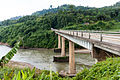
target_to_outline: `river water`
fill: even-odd
[[[58,55],[60,55],[60,53],[54,53],[53,50],[43,49],[36,50],[26,49],[19,49],[17,54],[12,58],[12,61],[25,62],[29,63],[42,70],[44,69],[45,70],[50,70],[50,64],[52,69],[52,70],[56,72],[56,71],[58,72],[62,70],[68,71],[69,67],[69,63],[68,62],[64,63],[53,62],[53,56]],[[92,58],[90,54],[75,54],[76,68],[77,72],[83,69],[83,65],[84,66],[88,68],[94,64],[95,62],[93,58]],[[5,55],[5,54],[11,50],[12,49],[6,46],[0,45],[0,58]]]

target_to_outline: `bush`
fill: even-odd
[[[89,69],[89,70],[85,68],[82,72],[78,73],[76,77],[76,80],[116,80],[120,79],[120,58],[109,58],[105,61],[99,62],[96,64],[92,66],[93,67]]]

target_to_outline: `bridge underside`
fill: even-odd
[[[59,32],[54,32],[57,34],[75,43],[91,51],[92,53],[93,48],[96,47],[100,49],[104,50],[113,54],[116,55],[120,56],[120,46],[108,43],[109,42],[102,42],[94,40],[86,39],[88,38],[76,37],[68,34],[64,34]]]
[[[89,42],[84,40],[77,37],[76,37],[69,35],[64,34],[56,32],[56,34],[60,35],[65,38],[83,47],[91,51],[92,49],[92,43]]]
[[[107,58],[105,57],[110,57],[118,55],[119,57],[120,55],[120,47],[118,45],[110,44],[106,42],[104,42],[93,40],[88,38],[80,37],[73,35],[68,34],[55,31],[57,32],[54,33],[58,34],[58,48],[61,48],[62,52],[61,50],[61,56],[64,57],[65,55],[65,39],[69,40],[69,72],[70,74],[74,74],[76,72],[75,63],[74,48],[74,43],[75,43],[89,50],[90,50],[92,57],[96,59],[97,61],[101,61],[105,59]],[[62,48],[61,46],[60,35],[62,38]]]

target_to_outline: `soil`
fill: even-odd
[[[21,68],[19,69],[28,68],[33,69],[34,67],[34,66],[28,63],[22,62],[12,61],[8,61],[10,62],[5,65],[6,66],[14,68]]]
[[[31,70],[35,67],[34,66],[28,63],[24,62],[11,61],[8,61],[10,62],[4,65],[11,68],[20,68],[18,69],[30,68]],[[37,74],[41,74],[42,71],[39,69],[37,67],[35,73]]]

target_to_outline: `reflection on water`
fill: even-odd
[[[61,55],[59,53],[55,53],[51,50],[45,49],[34,50],[26,49],[20,49],[16,55],[11,59],[15,61],[25,62],[29,63],[40,69],[50,70],[48,69],[50,69],[50,65],[52,65],[52,70],[54,71],[58,71],[58,72],[62,70],[68,71],[69,65],[69,63],[63,63],[53,62],[53,56],[57,55]],[[89,55],[91,54],[75,54],[76,64],[76,68],[78,72],[79,70],[83,69],[83,66],[89,67],[88,68],[94,64],[94,59],[91,59],[93,58]],[[4,46],[0,45],[0,58],[8,52],[11,48]]]

